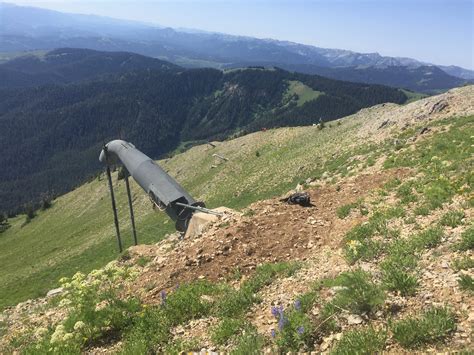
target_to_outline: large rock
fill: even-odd
[[[198,212],[194,213],[189,223],[185,236],[185,238],[194,238],[199,236],[208,230],[209,226],[211,225],[220,219],[226,220],[233,212],[231,209],[224,207],[220,207],[212,210],[223,214],[222,217],[215,215],[202,212]]]

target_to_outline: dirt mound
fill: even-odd
[[[328,185],[309,190],[313,207],[302,207],[298,205],[289,205],[277,199],[268,200],[255,203],[242,215],[233,215],[217,222],[199,238],[179,241],[177,234],[156,245],[134,247],[130,249],[132,257],[131,263],[135,263],[138,257],[153,258],[137,281],[137,285],[146,301],[152,303],[160,301],[160,293],[163,289],[170,290],[182,283],[190,282],[198,278],[212,280],[221,280],[238,269],[241,274],[249,274],[258,264],[291,260],[305,260],[318,249],[324,246],[335,249],[339,247],[343,234],[366,217],[361,216],[351,220],[339,219],[336,214],[337,207],[354,202],[394,177],[402,178],[408,174],[408,170],[400,169],[367,175],[361,175],[351,180],[347,180],[337,185]]]

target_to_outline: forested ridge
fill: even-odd
[[[225,72],[213,69],[198,69],[186,70],[178,67],[155,69],[138,67],[138,70],[104,76],[84,82],[17,89],[4,89],[0,91],[0,167],[0,211],[14,213],[23,209],[26,203],[38,203],[42,193],[61,194],[94,175],[101,167],[98,161],[98,154],[103,143],[119,137],[132,142],[141,150],[154,158],[162,157],[185,141],[224,139],[230,136],[267,128],[282,126],[308,125],[322,120],[329,121],[352,113],[362,108],[385,102],[403,103],[407,97],[399,90],[377,85],[360,84],[338,81],[317,76],[292,73],[279,69],[267,70],[257,69],[233,70]],[[322,93],[319,97],[300,106],[296,104],[297,96],[288,94],[289,81],[298,81]]]

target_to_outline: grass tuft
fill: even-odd
[[[466,256],[465,257],[456,259],[453,262],[453,268],[455,271],[466,270],[473,268],[474,268],[474,258]]]
[[[410,244],[402,240],[398,240],[391,245],[389,249],[389,254],[385,260],[381,263],[382,277],[382,282],[385,288],[391,291],[398,291],[403,296],[407,296],[414,295],[418,286],[418,281],[414,271],[417,264],[417,258],[412,249]]]
[[[383,290],[373,282],[370,274],[359,269],[354,271],[341,273],[334,281],[335,285],[341,286],[331,303],[336,306],[336,308],[347,310],[357,314],[374,313],[383,304],[385,297]]]
[[[461,289],[466,291],[473,292],[474,292],[474,279],[469,275],[465,274],[461,274],[459,279],[458,282]]]
[[[472,225],[464,231],[461,235],[461,239],[457,246],[458,250],[462,251],[473,250],[474,248],[474,225]]]
[[[223,295],[216,306],[218,310],[217,313],[223,317],[238,317],[245,313],[250,306],[258,300],[255,294],[263,287],[271,283],[277,276],[282,275],[288,277],[292,275],[301,267],[301,263],[296,263],[282,262],[284,263],[270,264],[265,264],[258,267],[253,277],[243,282],[239,290],[238,291],[230,290]]]
[[[456,328],[455,317],[447,308],[432,308],[419,317],[412,317],[393,323],[391,327],[394,339],[402,346],[405,348],[417,348],[429,344],[440,342],[446,339]]]
[[[443,235],[443,230],[438,227],[432,227],[420,233],[412,238],[412,244],[414,248],[419,249],[430,249],[435,247],[439,245],[442,239]]]
[[[462,221],[465,215],[463,211],[450,211],[445,214],[444,214],[440,220],[440,224],[443,226],[449,226],[453,228],[458,226],[462,224]]]
[[[211,335],[211,339],[213,343],[219,345],[223,345],[227,343],[231,338],[238,334],[245,324],[243,320],[239,319],[227,318],[223,318],[220,322],[212,331]]]
[[[387,337],[386,331],[382,330],[378,331],[371,327],[364,329],[358,329],[350,331],[344,333],[342,337],[336,344],[330,354],[339,355],[350,355],[354,354],[363,355],[367,354],[367,355],[380,353],[383,351]]]

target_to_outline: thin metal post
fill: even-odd
[[[134,216],[132,201],[131,194],[128,176],[129,178],[128,171],[125,177],[125,182],[128,198],[128,199],[130,214],[132,229],[133,236],[134,240],[134,244],[136,245],[138,244],[137,239],[135,223]]]
[[[119,225],[116,207],[115,199],[114,194],[110,169],[109,165],[107,162],[106,169],[111,198],[112,203],[112,207],[114,215],[114,220],[117,238],[119,250],[120,254],[122,251],[122,245],[119,227]]]
[[[177,202],[174,204],[185,208],[194,210],[218,216],[223,216],[223,213],[217,212],[203,207],[197,206],[193,206],[191,205],[178,202]]]

